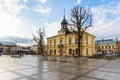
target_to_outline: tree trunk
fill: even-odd
[[[80,39],[80,57],[82,54],[82,36]]]
[[[82,45],[83,47],[82,43],[82,39],[84,32],[88,29],[86,28],[91,27],[92,21],[92,17],[88,10],[89,9],[84,9],[78,5],[79,6],[74,7],[71,11],[72,12],[71,17],[71,22],[72,24],[71,25],[75,27],[73,28],[72,26],[73,31],[77,34],[78,40],[78,48],[77,52],[78,56],[81,56],[82,54]]]
[[[77,51],[79,57],[81,53],[80,54],[81,50],[80,46],[81,44],[80,33],[80,29],[78,29],[78,53]]]
[[[39,44],[38,47],[38,55],[41,53]]]

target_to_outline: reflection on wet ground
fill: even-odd
[[[88,59],[80,58],[82,59],[76,58],[70,58],[71,61],[66,62],[62,61],[63,62],[51,60],[47,60],[42,57],[38,56],[27,55],[21,58],[11,58],[10,56],[6,56],[4,55],[0,57],[0,79],[5,80],[120,80],[120,59],[114,60],[106,60],[92,59]],[[49,59],[51,58],[55,58],[53,57],[49,57]],[[61,59],[66,59],[64,58],[63,58]]]

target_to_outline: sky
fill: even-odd
[[[117,36],[119,39],[120,35],[120,28],[119,30],[120,24],[120,0],[0,0],[0,41],[4,41],[15,42],[19,45],[26,46],[30,46],[35,44],[36,43],[32,40],[33,38],[33,34],[36,35],[37,35],[36,31],[40,28],[44,28],[46,33],[46,37],[48,37],[56,35],[58,30],[60,30],[60,24],[62,20],[64,13],[64,7],[65,9],[65,15],[67,20],[69,21],[70,16],[72,8],[78,5],[82,6],[84,8],[88,8],[91,12],[93,20],[93,22],[92,27],[87,30],[87,31],[96,36],[96,39],[106,39],[111,38],[115,39]]]

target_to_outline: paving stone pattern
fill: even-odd
[[[120,80],[120,59],[114,60],[105,60],[93,59],[75,58],[70,58],[72,62],[63,62],[52,60],[47,60],[40,56],[37,56],[27,55],[21,58],[13,58],[9,56],[4,55],[0,57],[0,80]]]

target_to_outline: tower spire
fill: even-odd
[[[67,30],[67,22],[65,18],[65,7],[64,10],[64,14],[63,19],[61,23],[61,29]]]
[[[64,9],[64,19],[65,17],[65,7]]]

